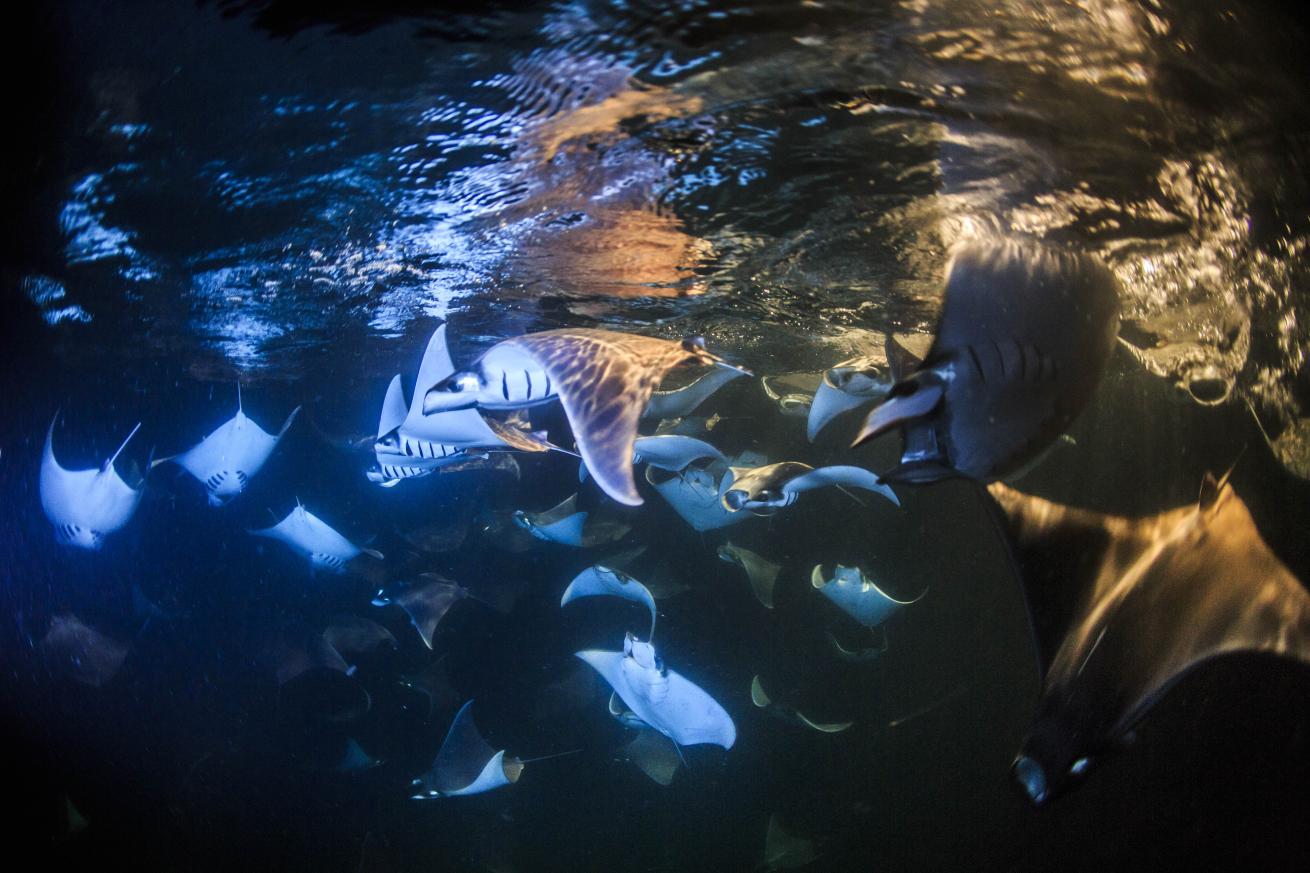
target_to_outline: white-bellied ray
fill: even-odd
[[[561,607],[577,599],[592,596],[613,596],[642,604],[648,609],[650,616],[650,628],[649,639],[653,639],[656,622],[657,607],[651,592],[641,583],[627,574],[600,564],[597,564],[580,572],[568,585],[561,598]]]
[[[393,464],[404,458],[412,462],[441,461],[461,450],[477,448],[505,448],[507,444],[476,409],[470,407],[426,416],[423,411],[423,396],[427,389],[452,375],[455,371],[448,349],[446,324],[442,324],[434,331],[425,349],[416,379],[412,400],[406,407],[399,375],[392,380],[384,403],[375,450],[380,457],[386,456]]]
[[[172,460],[205,486],[210,506],[222,506],[246,490],[250,481],[264,465],[297,416],[300,406],[293,409],[276,435],[268,433],[244,413],[240,382],[237,386],[238,409],[231,418],[202,439],[200,443],[180,455],[158,460],[156,464]]]
[[[824,565],[816,564],[811,573],[811,585],[839,608],[862,625],[871,629],[879,626],[904,606],[915,603],[926,594],[926,589],[915,597],[907,600],[898,599],[886,591],[875,582],[858,566],[848,567],[837,563],[830,574],[824,573]]]
[[[667,503],[695,530],[702,532],[736,524],[753,517],[750,513],[730,512],[722,503],[723,493],[732,485],[734,474],[730,466],[715,461],[704,467],[690,467],[674,473],[647,466],[645,479]],[[741,453],[733,459],[733,463],[746,464],[764,460],[763,456],[752,453]]]
[[[665,667],[652,645],[627,633],[622,651],[587,650],[574,653],[594,668],[611,686],[631,711],[640,719],[681,746],[705,743],[731,748],[736,738],[736,727],[726,712],[709,694],[676,672]]]
[[[856,488],[880,494],[894,504],[899,505],[899,500],[893,490],[876,475],[862,468],[850,466],[831,466],[815,468],[800,462],[786,461],[752,469],[732,468],[733,482],[724,491],[721,498],[724,509],[733,512],[744,510],[766,515],[794,504],[801,493],[823,487]]]
[[[666,391],[653,391],[641,415],[642,419],[663,419],[680,418],[690,415],[710,396],[727,383],[747,374],[739,369],[716,368],[707,372],[691,383],[680,388]]]
[[[459,445],[449,444],[415,436],[404,427],[406,409],[400,375],[396,375],[389,384],[380,416],[377,436],[374,442],[375,466],[367,472],[368,478],[382,487],[393,487],[401,481],[429,475],[438,469],[477,456]],[[465,415],[467,411],[461,411],[452,415]]]
[[[57,540],[62,544],[92,550],[100,549],[105,537],[126,525],[136,511],[144,491],[144,480],[137,489],[129,486],[115,469],[114,463],[140,428],[139,422],[119,447],[99,468],[68,470],[59,464],[53,450],[53,433],[58,417],[57,412],[47,432],[40,469],[39,490],[43,511],[54,527]]]
[[[298,500],[297,505],[282,520],[272,527],[248,531],[253,535],[273,539],[283,543],[295,552],[308,559],[313,569],[340,573],[345,572],[347,563],[365,553],[380,560],[384,557],[376,550],[362,548],[354,544],[305,508]]]

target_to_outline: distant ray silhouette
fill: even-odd
[[[774,609],[774,588],[781,566],[752,551],[728,542],[718,548],[717,554],[720,559],[740,567],[747,575],[753,594],[760,604],[769,609]]]
[[[760,709],[764,709],[786,721],[790,721],[821,733],[833,734],[843,732],[853,726],[854,722],[818,722],[806,715],[798,709],[789,705],[775,702],[765,690],[760,676],[756,675],[751,679],[750,694],[753,705]]]
[[[376,606],[398,605],[402,608],[427,648],[431,650],[438,625],[455,604],[471,595],[466,588],[436,574],[423,574],[416,584],[378,593],[372,604]]]
[[[39,645],[50,666],[70,676],[78,682],[95,687],[102,687],[117,675],[128,654],[130,646],[85,623],[75,615],[64,614],[53,616],[49,629]]]

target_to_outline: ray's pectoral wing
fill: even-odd
[[[1179,679],[1204,662],[1229,653],[1254,652],[1290,658],[1310,667],[1310,594],[1266,545],[1241,499],[1225,486],[1219,511],[1211,515],[1204,511],[1166,514],[1183,516],[1178,525],[1203,525],[1207,534],[1194,547],[1190,538],[1177,537],[1178,546],[1163,551],[1141,570],[1140,580],[1127,591],[1110,621],[1124,626],[1121,633],[1132,648],[1128,662],[1147,661],[1151,665],[1138,680],[1137,695],[1123,721],[1129,726]],[[1160,626],[1161,614],[1169,617],[1166,626]]]
[[[1044,341],[1051,354],[1075,356],[1084,351],[1108,354],[1118,323],[1119,302],[1118,283],[1111,271],[1093,257],[1012,241],[999,244],[963,246],[954,252],[948,270],[941,318],[930,357],[1011,340]]]
[[[226,462],[229,467],[252,473],[262,467],[274,450],[282,435],[281,431],[275,436],[264,431],[252,420],[247,419],[243,429],[228,447]],[[297,413],[293,412],[285,426],[289,426]]]
[[[40,476],[40,490],[42,501],[47,513],[63,521],[80,503],[97,473],[93,470],[70,471],[60,465],[53,451],[53,432],[58,415],[49,427],[44,448]]]
[[[414,393],[416,406],[421,406],[421,396],[431,387],[454,373],[455,369],[448,350],[447,333],[447,324],[443,323],[433,332],[425,349],[417,375]]]
[[[735,743],[736,731],[734,723],[723,707],[701,688],[674,671],[667,670],[668,691],[664,707],[667,713],[667,720],[673,729],[673,737],[680,745],[692,745],[704,743],[715,744],[727,749]]]
[[[404,421],[408,408],[405,402],[401,378],[397,373],[389,384],[384,400],[377,430],[377,439],[381,440],[393,431],[400,427]]]
[[[673,741],[658,731],[651,729],[641,729],[625,749],[628,759],[651,779],[660,785],[667,786],[671,784],[681,763],[681,754]]]
[[[633,479],[631,458],[642,411],[664,373],[685,356],[660,349],[656,355],[635,354],[620,345],[592,336],[537,335],[524,336],[513,341],[528,352],[547,374],[561,399],[584,463],[602,489],[618,502],[634,506],[642,503]]]
[[[623,675],[622,662],[624,657],[623,652],[598,650],[583,650],[574,654],[597,671],[630,710],[634,708],[633,695]]]
[[[859,467],[839,465],[819,468],[802,474],[792,479],[782,487],[785,492],[798,493],[831,485],[862,489],[880,494],[899,507],[899,499],[890,486],[882,482],[876,474]]]
[[[1117,551],[1127,562],[1145,546],[1112,537],[1106,523],[1107,517],[1093,512],[1076,509],[1022,493],[999,481],[985,487],[996,502],[990,505],[1008,541],[1008,547],[1023,593],[1037,649],[1039,668],[1045,676],[1072,630],[1097,599],[1097,588],[1112,583],[1117,574],[1111,564]]]
[[[102,509],[105,517],[103,526],[108,529],[115,529],[125,524],[144,495],[145,483],[143,478],[139,487],[133,488],[111,466],[97,475],[97,481],[103,484],[105,499]]]
[[[470,700],[461,707],[434,762],[432,770],[432,787],[444,794],[454,793],[469,787],[481,776],[489,761],[498,754],[481,736],[472,717]]]
[[[267,538],[282,542],[295,547],[297,543],[292,531],[289,517],[268,528],[249,530],[250,535]]]
[[[233,423],[231,419],[191,448],[174,458],[175,462],[193,476],[202,482],[215,471],[221,469]]]
[[[593,667],[620,696],[627,702],[622,693],[622,688],[625,684],[622,678],[621,665],[624,655],[620,652],[615,652],[599,650],[586,650],[575,653],[576,656]]]

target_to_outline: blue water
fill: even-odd
[[[517,457],[521,477],[476,472],[429,477],[382,491],[364,477],[372,455],[342,445],[372,435],[389,378],[412,378],[430,333],[446,321],[457,366],[508,336],[563,326],[609,327],[669,338],[704,334],[711,349],[761,375],[816,374],[895,333],[932,333],[947,250],[965,238],[1021,234],[1098,253],[1123,284],[1123,343],[1072,437],[1021,484],[1044,497],[1124,514],[1150,514],[1194,500],[1202,473],[1228,470],[1268,544],[1300,579],[1310,578],[1307,540],[1307,107],[1302,25],[1274,3],[1208,8],[1162,2],[555,3],[316,5],[274,2],[67,4],[15,14],[13,74],[4,283],[4,417],[0,420],[2,713],[15,803],[10,842],[60,866],[91,861],[152,869],[749,870],[763,864],[770,817],[817,853],[807,869],[1122,869],[1174,864],[1304,866],[1310,714],[1305,675],[1290,665],[1238,658],[1189,676],[1142,722],[1136,743],[1051,807],[1034,811],[1009,785],[1008,767],[1030,724],[1040,686],[1021,590],[976,490],[958,481],[903,492],[904,511],[826,491],[777,516],[698,535],[649,490],[622,548],[645,546],[639,573],[686,588],[661,602],[657,642],[666,663],[710,691],[737,723],[734,748],[690,747],[674,784],[662,788],[621,758],[629,735],[605,711],[608,690],[572,653],[643,631],[644,611],[619,601],[557,605],[570,578],[611,551],[512,542],[511,512],[548,509],[578,488],[576,461],[557,453]],[[98,465],[141,420],[127,464],[183,451],[231,415],[239,380],[248,414],[272,431],[297,404],[305,409],[250,489],[226,508],[210,509],[198,484],[167,464],[153,471],[139,512],[95,554],[59,547],[41,510],[36,477],[46,428],[58,408],[57,455],[67,467]],[[368,616],[395,634],[398,649],[361,658],[355,677],[373,698],[368,714],[328,726],[290,705],[275,681],[278,640],[310,638],[342,615]],[[811,443],[751,379],[715,395],[715,445],[785,459],[892,467],[895,440],[848,451],[850,421]],[[481,796],[415,804],[409,782],[430,766],[456,708],[470,697],[489,741],[524,758],[581,748],[580,754],[528,765],[519,783]],[[860,664],[834,659],[824,633],[866,640],[807,584],[814,563],[860,563],[900,593],[930,592],[888,625],[886,654]],[[299,501],[387,560],[361,574],[316,576],[284,548],[249,536]],[[429,652],[399,613],[368,605],[378,586],[429,571],[512,595],[508,613],[466,601],[450,611]],[[129,647],[113,679],[93,688],[40,647],[52,618],[69,613]],[[782,565],[772,611],[715,549],[729,539]],[[752,706],[753,675],[777,698],[848,731],[822,735]],[[425,555],[412,536],[433,524],[468,529],[459,549]],[[398,684],[431,671],[442,677],[429,710]],[[377,763],[356,773],[333,770],[351,740]],[[563,415],[542,409],[538,422],[567,439]],[[147,621],[134,589],[161,612]],[[68,827],[67,802],[86,820]]]

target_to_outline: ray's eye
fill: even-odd
[[[476,374],[469,372],[465,372],[452,375],[437,386],[436,389],[451,393],[473,392],[478,390],[480,386],[479,380]]]
[[[735,510],[739,510],[743,508],[746,503],[748,498],[745,492],[738,490],[731,490],[725,495],[725,499],[730,507]]]

